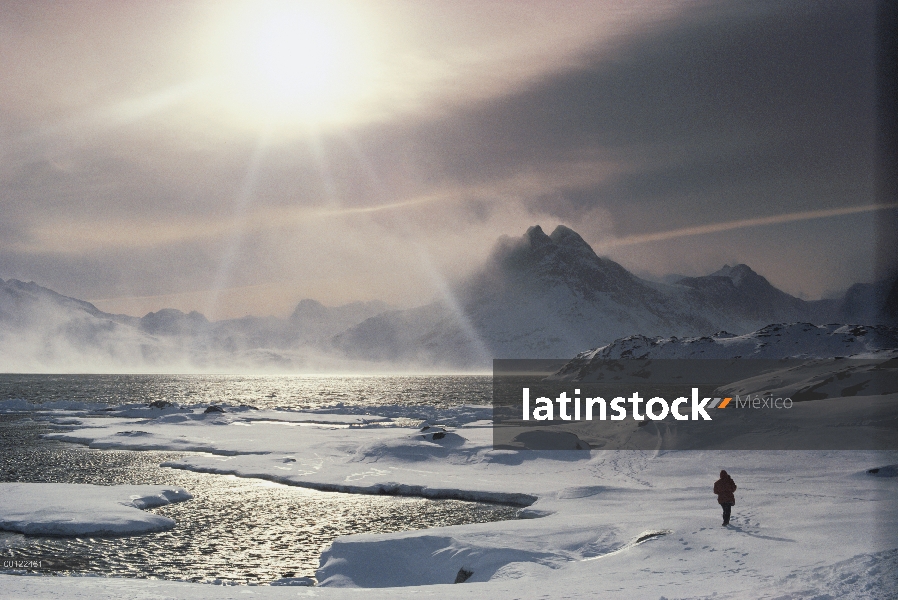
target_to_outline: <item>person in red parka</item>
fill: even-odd
[[[720,479],[716,481],[713,488],[713,492],[718,496],[718,501],[721,505],[723,510],[723,527],[729,524],[731,509],[735,502],[734,492],[736,491],[737,487],[734,481],[725,470],[720,470]]]

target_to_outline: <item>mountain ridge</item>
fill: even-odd
[[[745,264],[727,265],[704,277],[681,277],[671,284],[645,281],[611,259],[598,256],[578,233],[561,224],[548,235],[536,224],[519,237],[501,236],[483,265],[465,279],[455,283],[442,299],[410,309],[397,309],[379,301],[357,302],[330,308],[313,299],[302,299],[288,318],[256,317],[210,321],[202,313],[163,309],[138,317],[105,313],[89,302],[64,296],[34,283],[0,279],[0,340],[5,340],[4,365],[26,364],[29,356],[36,365],[68,364],[81,358],[101,368],[125,357],[124,363],[162,368],[216,367],[308,369],[320,364],[351,363],[357,365],[426,368],[488,368],[491,358],[563,358],[634,335],[700,337],[722,329],[745,335],[773,323],[814,323],[851,322],[872,325],[890,322],[885,308],[896,291],[896,283],[855,284],[841,300],[804,301],[780,290]]]
[[[499,358],[559,358],[633,334],[681,336],[699,336],[725,329],[745,334],[771,323],[808,321],[825,323],[837,321],[839,303],[835,301],[806,301],[782,292],[745,264],[728,265],[706,276],[681,278],[673,285],[642,280],[611,259],[599,257],[577,232],[560,225],[549,236],[536,224],[518,238],[500,237],[482,268],[454,288],[455,297],[432,303],[428,308],[382,314],[338,335],[334,343],[344,351],[360,357],[375,352],[382,360],[463,363],[466,356],[484,355]]]

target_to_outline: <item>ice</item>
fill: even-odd
[[[86,484],[30,483],[0,482],[0,529],[32,535],[78,536],[85,535],[132,535],[171,529],[177,524],[172,519],[140,510],[192,499],[191,494],[179,487],[148,485],[99,486]]]
[[[330,598],[355,597],[362,586],[368,598],[392,598],[429,593],[439,597],[700,598],[808,598],[812,597],[891,598],[896,590],[898,511],[895,451],[625,451],[493,450],[490,423],[473,417],[455,426],[399,426],[404,422],[358,415],[362,420],[339,423],[335,413],[235,410],[205,415],[200,407],[168,411],[79,416],[80,427],[47,435],[97,448],[195,450],[167,467],[264,479],[292,485],[347,492],[503,501],[522,506],[520,520],[338,538],[323,554],[316,587],[294,587],[309,581],[282,581],[279,586],[242,588],[258,596],[277,598],[299,592]],[[194,598],[235,597],[234,588],[158,582],[116,582],[116,593],[83,578],[0,578],[0,589],[8,596],[42,597],[54,590],[68,597],[159,596]],[[711,489],[720,469],[729,471],[739,486],[730,527],[722,528],[720,508]],[[841,412],[833,400],[796,403],[791,419],[812,418],[813,411],[831,406],[827,419]],[[855,397],[853,403],[873,403],[891,412],[898,395]],[[849,411],[837,419],[846,432],[861,435],[866,424],[854,422]],[[789,427],[756,435],[789,436]],[[820,440],[834,432],[820,431]],[[134,507],[120,507],[147,516]]]

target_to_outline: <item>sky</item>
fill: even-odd
[[[532,224],[549,231],[561,223],[579,232],[597,251],[643,277],[709,274],[725,264],[746,263],[783,290],[803,298],[819,298],[875,277],[876,228],[886,214],[876,196],[875,3],[864,1],[801,2],[517,1],[156,2],[0,0],[0,278],[30,280],[111,311],[139,316],[165,307],[200,311],[212,318],[289,314],[302,297],[332,305],[376,298],[404,308],[423,304],[482,265],[500,236],[520,236]]]

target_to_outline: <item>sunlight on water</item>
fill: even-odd
[[[491,376],[434,376],[420,375],[398,376],[258,376],[224,375],[17,375],[1,374],[0,379],[0,400],[21,399],[36,403],[65,400],[117,404],[165,400],[183,405],[229,404],[234,405],[247,404],[261,408],[308,409],[342,405],[365,407],[383,405],[430,406],[438,408],[469,404],[489,405],[492,397]]]
[[[193,493],[194,500],[153,509],[179,523],[172,531],[128,537],[63,538],[0,532],[0,558],[45,560],[42,572],[92,573],[116,576],[262,584],[283,577],[314,576],[321,551],[335,538],[342,535],[400,531],[516,518],[516,507],[448,500],[328,493],[246,479],[162,468],[158,464],[181,457],[182,453],[95,450],[40,438],[50,427],[38,414],[0,414],[0,481],[87,483],[103,485],[126,484],[160,484],[181,486]],[[452,407],[467,404],[488,404],[491,394],[490,378],[463,376],[355,377],[127,376],[38,376],[4,375],[0,377],[0,399],[21,399],[36,403],[64,400],[115,404],[165,399],[184,405],[249,404],[262,408],[287,407],[297,409],[386,405],[416,407]]]

